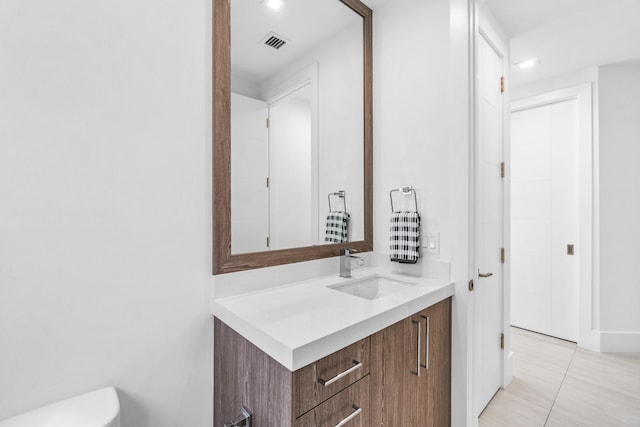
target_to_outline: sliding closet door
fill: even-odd
[[[511,251],[512,261],[511,294],[511,317],[512,325],[573,341],[577,341],[578,329],[578,266],[576,257],[570,254],[572,245],[575,254],[579,250],[578,231],[578,100],[573,99],[519,111],[512,113],[512,169],[512,232]]]

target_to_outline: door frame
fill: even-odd
[[[597,147],[594,140],[593,123],[593,91],[591,82],[520,99],[511,103],[510,113],[552,104],[572,99],[576,99],[578,104],[579,186],[579,230],[578,234],[579,244],[576,253],[578,265],[578,346],[594,351],[600,351],[600,336],[594,328],[594,311],[597,307],[593,297],[594,281],[594,203],[595,199],[594,186],[595,169],[594,162],[594,152]]]

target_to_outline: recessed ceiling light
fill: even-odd
[[[269,7],[274,10],[278,10],[279,9],[284,5],[284,1],[282,0],[263,0],[263,3],[267,5]]]
[[[528,59],[515,63],[515,65],[519,67],[521,69],[526,69],[531,68],[541,63],[539,58],[538,59],[537,57]]]

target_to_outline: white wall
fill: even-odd
[[[391,209],[389,199],[389,190],[412,184],[416,189],[423,230],[441,231],[441,257],[448,260],[453,249],[445,228],[451,201],[450,192],[446,181],[449,171],[448,155],[449,149],[446,102],[448,94],[448,76],[446,63],[449,53],[447,41],[449,36],[448,2],[444,0],[419,1],[415,0],[400,0],[384,4],[374,15],[374,42],[374,158],[375,220],[374,247],[376,251],[389,253],[389,221]]]
[[[428,0],[393,0],[375,10],[374,27],[374,250],[385,253],[389,252],[389,190],[410,184],[416,187],[423,231],[440,231],[440,255],[424,255],[425,259],[434,258],[452,261],[452,278],[457,283],[453,307],[452,378],[452,426],[462,426],[471,423],[469,399],[471,395],[470,372],[470,312],[469,293],[466,289],[470,275],[469,260],[469,108],[468,1]]]
[[[269,116],[268,106],[266,102],[232,92],[231,97],[231,157],[231,248],[234,253],[242,253],[263,251],[268,250],[267,241],[269,234],[269,191],[265,181],[269,174],[269,137],[266,123]]]
[[[93,1],[3,0],[0,9],[0,260],[0,419],[60,399],[110,384],[119,387],[124,427],[212,426],[212,325],[205,286],[211,270],[210,97],[210,5],[202,1],[97,0]]]
[[[640,280],[635,268],[640,258],[640,248],[637,243],[640,239],[640,182],[637,172],[640,157],[640,67],[604,66],[599,68],[600,102],[600,311],[601,347],[603,351],[640,351],[640,311],[637,306],[640,299]]]

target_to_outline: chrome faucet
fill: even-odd
[[[365,262],[363,258],[352,254],[357,251],[350,249],[341,249],[340,252],[341,257],[340,260],[340,277],[348,278],[352,277],[351,274],[351,261],[357,260],[359,266],[363,266]]]

